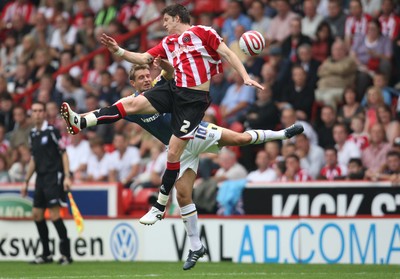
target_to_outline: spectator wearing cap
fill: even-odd
[[[243,13],[243,6],[241,1],[235,0],[230,0],[227,7],[226,14],[227,16],[224,22],[222,29],[222,36],[224,40],[228,46],[236,39],[235,32],[237,26],[241,24],[244,28],[244,31],[250,30],[252,21],[248,16]]]
[[[293,18],[298,18],[298,15],[291,11],[291,7],[288,0],[276,0],[275,7],[277,11],[277,15],[272,19],[267,32],[267,39],[271,41],[272,44],[276,42],[280,43],[281,42],[290,35],[290,25]]]
[[[339,38],[344,39],[345,22],[347,17],[343,10],[342,1],[340,0],[329,0],[328,9],[328,16],[326,20],[330,25],[334,36]]]
[[[331,57],[324,61],[318,70],[319,79],[316,92],[315,93],[316,100],[326,105],[329,105],[335,108],[342,101],[344,89],[353,84],[356,76],[357,66],[355,60],[351,57],[348,56],[347,48],[344,42],[338,39],[332,46]]]
[[[303,4],[304,17],[303,17],[301,21],[302,33],[303,34],[313,39],[315,39],[316,35],[316,32],[319,25],[323,20],[324,19],[322,15],[317,14],[317,9],[315,1],[311,0],[305,0]]]

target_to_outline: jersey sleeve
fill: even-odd
[[[166,53],[162,45],[164,40],[163,41],[159,43],[159,44],[147,51],[147,53],[154,57],[160,56],[162,58],[167,58]]]
[[[197,31],[198,29],[198,35],[202,40],[202,41],[206,43],[206,45],[215,50],[217,50],[223,39],[216,31],[216,30],[210,27],[204,26],[198,26]]]

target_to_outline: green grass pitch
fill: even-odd
[[[53,279],[64,278],[68,279],[93,278],[169,278],[177,279],[180,278],[235,278],[244,278],[248,279],[253,278],[277,278],[281,279],[288,278],[321,278],[328,279],[330,278],[349,279],[361,278],[365,279],[372,278],[380,278],[385,279],[400,278],[400,266],[394,265],[325,265],[265,264],[210,263],[204,262],[199,262],[194,269],[187,271],[182,271],[182,263],[178,262],[170,263],[160,262],[76,262],[68,266],[60,266],[56,264],[38,265],[31,265],[24,262],[0,262],[0,278],[40,278]]]

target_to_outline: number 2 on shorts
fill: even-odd
[[[188,130],[187,129],[190,125],[190,121],[186,120],[183,120],[183,124],[184,123],[181,128],[180,131],[184,133],[188,133]]]

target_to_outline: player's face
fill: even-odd
[[[167,30],[168,34],[175,34],[176,32],[176,27],[179,21],[177,16],[173,17],[167,14],[165,14],[163,18],[163,27]]]
[[[131,81],[133,87],[139,92],[143,92],[147,90],[151,89],[152,85],[151,82],[151,78],[150,71],[146,69],[142,69],[135,72],[135,80],[133,81]]]

